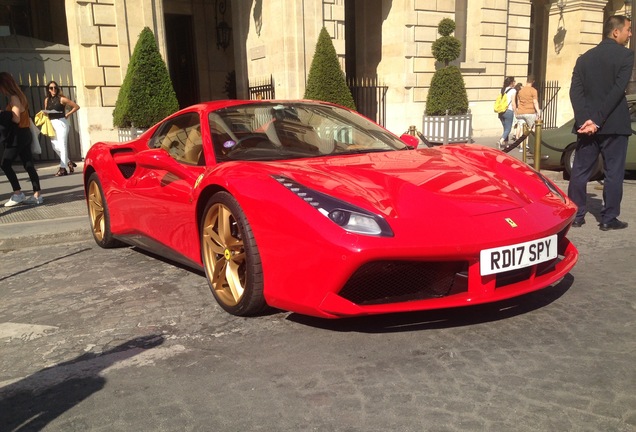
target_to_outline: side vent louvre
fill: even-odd
[[[119,170],[124,177],[128,179],[133,175],[136,168],[136,164],[134,161],[134,151],[130,148],[122,147],[120,148],[113,148],[111,151],[111,155]]]

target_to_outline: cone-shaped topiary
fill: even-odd
[[[323,27],[320,33],[316,46],[315,52],[309,72],[304,98],[334,103],[354,110],[356,109],[354,101],[346,82],[344,74],[340,66],[334,46],[327,30]]]
[[[432,46],[432,51],[435,58],[438,62],[444,63],[445,67],[436,71],[431,81],[426,103],[426,115],[432,116],[441,115],[445,115],[447,110],[449,115],[465,114],[468,110],[468,100],[464,81],[460,71],[456,66],[448,66],[448,63],[458,58],[460,54],[461,44],[459,40],[451,35],[455,28],[455,22],[448,18],[444,18],[438,25],[438,32],[442,36],[434,42]]]
[[[140,128],[148,128],[179,109],[177,98],[165,63],[160,54],[153,33],[149,28],[145,27],[140,34],[129,63],[125,77],[119,92],[115,108],[113,112],[113,126],[122,128],[134,126]]]
[[[448,110],[449,115],[464,114],[467,112],[468,106],[467,96],[462,75],[459,69],[455,66],[449,66],[435,72],[433,76],[427,98],[426,111],[426,115],[445,115]]]

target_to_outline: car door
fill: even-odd
[[[195,208],[196,204],[192,198],[196,181],[205,169],[200,117],[198,112],[189,112],[166,121],[149,141],[147,151],[141,152],[138,162],[138,169],[134,185],[129,189],[131,202],[134,207],[129,210],[136,212],[139,227],[149,242],[156,243],[147,245],[149,249],[164,247],[183,254],[189,242],[198,242]]]

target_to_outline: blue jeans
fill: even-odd
[[[501,138],[507,145],[508,141],[508,138],[510,134],[512,127],[514,118],[514,114],[512,110],[507,110],[498,116],[500,120],[504,129]]]

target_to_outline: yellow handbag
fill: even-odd
[[[36,126],[41,127],[41,133],[46,136],[53,138],[56,136],[55,131],[49,118],[43,111],[39,111],[35,116],[34,122]]]

